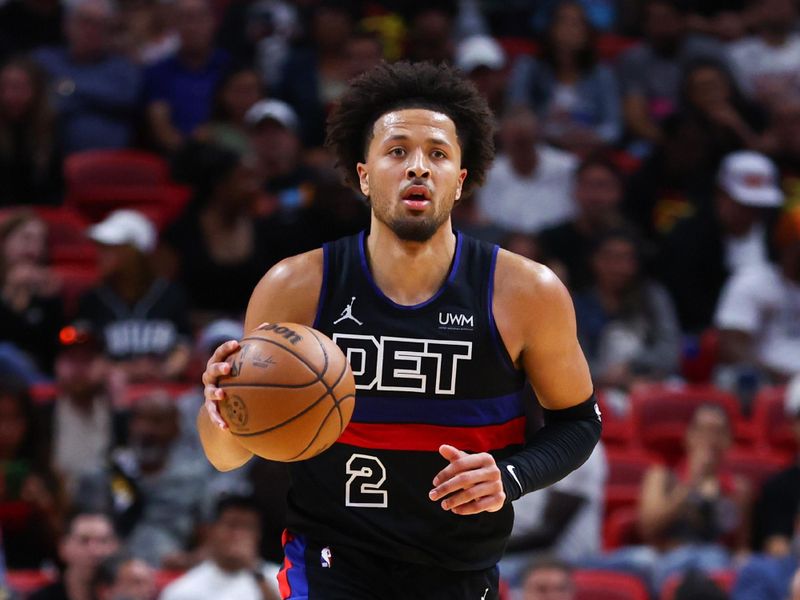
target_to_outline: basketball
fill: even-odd
[[[317,330],[294,323],[267,323],[248,333],[240,342],[240,348],[226,360],[231,366],[230,374],[220,379],[219,387],[225,390],[226,399],[220,403],[220,413],[238,442],[255,454],[270,460],[290,462],[308,459],[322,452],[337,440],[350,420],[355,404],[355,381],[346,357],[332,340]]]

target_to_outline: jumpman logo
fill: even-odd
[[[490,590],[490,588],[486,588],[481,598],[481,600],[486,600],[488,593]]]
[[[349,303],[342,312],[340,317],[332,323],[335,325],[344,320],[351,319],[359,325],[364,325],[361,321],[354,317],[352,313],[352,308],[356,298],[354,295]]]

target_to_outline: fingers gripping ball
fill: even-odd
[[[267,459],[285,462],[304,460],[321,453],[338,439],[351,418],[355,401],[355,381],[346,357],[333,341],[317,330],[293,323],[268,323],[254,330],[240,341],[240,349],[226,359],[231,365],[230,374],[220,379],[218,386],[225,390],[226,399],[220,403],[220,413],[238,442],[255,454]]]

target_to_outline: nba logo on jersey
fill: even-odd
[[[321,551],[321,566],[324,568],[332,568],[332,553],[329,547],[324,547]]]

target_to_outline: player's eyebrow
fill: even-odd
[[[450,147],[453,145],[445,139],[438,137],[428,137],[425,141],[432,145],[445,146]],[[394,134],[385,139],[385,143],[396,141],[405,141],[410,139],[410,136],[405,134],[399,133],[398,134]]]

